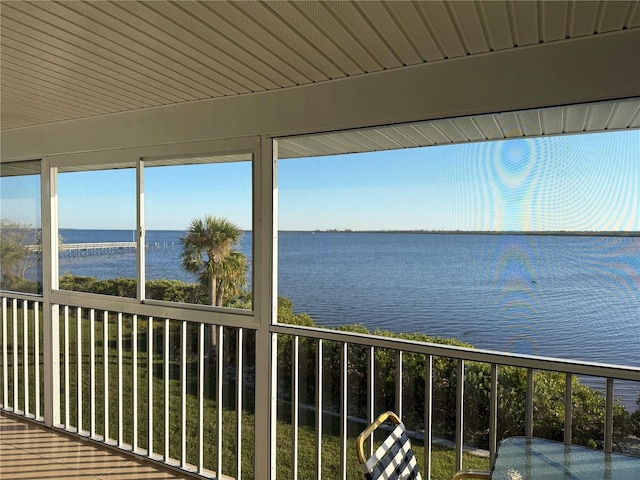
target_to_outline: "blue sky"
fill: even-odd
[[[541,230],[637,230],[640,225],[640,130],[617,133],[578,135],[433,147],[376,153],[281,161],[279,167],[280,229],[350,229]]]
[[[456,230],[640,230],[640,130],[477,143],[336,156],[283,160],[279,161],[279,225],[282,230],[347,229],[358,230],[438,229]],[[147,228],[184,230],[192,219],[208,213],[225,216],[245,229],[251,226],[251,171],[249,162],[148,168],[145,172],[145,211]],[[135,228],[135,170],[66,173],[59,176],[60,228]],[[2,209],[0,216],[31,224],[39,222],[37,177],[8,177],[1,180]]]

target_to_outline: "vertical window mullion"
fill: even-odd
[[[139,301],[144,300],[146,294],[145,289],[146,267],[146,251],[145,247],[146,241],[146,234],[144,218],[144,160],[138,159],[136,166],[136,191],[137,195],[136,210],[137,253],[137,297]]]

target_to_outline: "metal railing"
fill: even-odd
[[[43,422],[43,384],[44,376],[41,370],[42,362],[42,302],[36,297],[25,295],[17,295],[10,298],[2,297],[1,349],[2,367],[2,396],[0,405],[3,409]]]
[[[614,435],[614,380],[640,381],[640,368],[520,355],[347,332],[279,324],[268,328],[275,353],[271,367],[279,373],[271,405],[255,404],[255,365],[272,360],[255,357],[257,336],[253,329],[142,315],[126,309],[129,303],[113,297],[111,310],[102,309],[71,295],[67,304],[51,306],[60,329],[48,348],[45,341],[41,299],[32,295],[2,294],[1,355],[1,409],[43,421],[43,412],[52,411],[53,426],[204,477],[260,478],[252,468],[254,434],[252,420],[255,409],[283,412],[275,424],[276,430],[290,429],[290,451],[275,431],[270,445],[254,445],[289,457],[286,478],[299,478],[301,454],[313,458],[314,472],[305,471],[305,478],[321,478],[327,461],[337,461],[337,478],[351,478],[347,466],[357,463],[350,453],[353,438],[384,409],[394,409],[408,424],[425,447],[421,465],[424,478],[430,478],[435,436],[450,436],[455,450],[455,469],[462,469],[464,447],[470,442],[465,426],[479,411],[468,412],[468,398],[480,381],[487,382],[487,396],[469,405],[487,410],[484,445],[492,462],[505,425],[499,425],[504,375],[520,368],[525,383],[523,435],[536,435],[536,372],[560,372],[565,381],[563,441],[572,443],[575,377],[588,376],[606,379],[603,450],[612,451]],[[339,443],[337,458],[329,459],[324,444],[329,435]],[[451,415],[451,427],[442,435],[440,414],[446,411]],[[52,348],[53,365],[43,365],[44,349]],[[418,384],[420,406],[408,397]],[[301,436],[303,427],[313,434]],[[443,391],[448,393],[441,407]]]
[[[311,408],[316,412],[325,412],[332,407],[327,406],[323,389],[327,375],[337,376],[339,385],[339,403],[336,410],[339,418],[339,439],[340,443],[339,478],[347,478],[347,465],[354,461],[346,454],[355,437],[349,424],[354,423],[362,430],[386,409],[393,409],[401,418],[415,412],[405,408],[405,385],[412,384],[405,377],[405,358],[411,356],[420,363],[424,373],[424,406],[420,407],[421,424],[414,429],[423,431],[424,455],[422,462],[424,478],[431,478],[431,463],[434,440],[436,394],[436,359],[443,359],[453,365],[449,378],[453,380],[455,419],[453,444],[455,449],[455,471],[463,468],[463,454],[467,440],[465,436],[465,395],[467,389],[474,386],[467,383],[465,371],[479,365],[487,366],[489,381],[487,404],[488,416],[486,427],[489,464],[494,460],[500,438],[498,424],[500,374],[502,370],[517,368],[524,370],[526,377],[525,418],[523,431],[514,433],[530,436],[535,435],[536,410],[539,406],[534,403],[534,380],[536,372],[553,372],[564,376],[564,399],[563,439],[566,444],[572,444],[574,397],[574,389],[578,377],[586,376],[603,378],[606,382],[602,447],[607,453],[612,451],[614,432],[614,380],[640,381],[640,368],[513,354],[370,335],[281,324],[272,327],[271,332],[290,343],[291,369],[290,420],[292,425],[291,478],[297,479],[298,433],[300,426],[300,378],[315,377],[315,385]],[[386,367],[386,379],[390,370],[394,378],[393,392],[386,391],[387,403],[379,406],[380,388],[377,388],[376,357],[379,352],[385,352],[387,359],[395,359],[395,365]],[[315,415],[316,479],[322,478],[322,459],[323,415]],[[302,375],[300,371],[302,340],[312,342],[307,348],[312,351],[313,366]],[[363,409],[352,404],[358,388],[366,391]],[[333,349],[334,361],[329,361],[330,368],[339,370],[338,374],[326,371],[328,345]],[[353,386],[354,368],[359,368],[360,385]],[[475,415],[478,411],[466,412]],[[354,356],[351,350],[358,350]]]
[[[74,305],[54,305],[59,321],[59,338],[55,339],[54,354],[59,385],[54,387],[53,426],[64,430],[204,477],[215,478],[244,478],[243,466],[251,452],[243,453],[243,440],[253,441],[252,425],[245,419],[252,414],[254,406],[244,398],[253,398],[251,378],[254,362],[245,351],[253,340],[253,332],[246,329],[164,318],[149,317]],[[42,364],[42,322],[40,318],[41,303],[23,295],[2,296],[2,393],[0,409],[43,422],[43,379],[37,367]]]

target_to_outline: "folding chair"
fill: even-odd
[[[356,453],[366,480],[421,480],[416,460],[404,425],[396,414],[392,412],[385,412],[372,424],[359,435],[356,440]],[[365,459],[364,444],[377,428],[388,419],[395,423],[395,427],[382,444],[369,459]]]

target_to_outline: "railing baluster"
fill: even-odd
[[[565,380],[565,407],[564,430],[564,442],[566,445],[570,445],[572,441],[572,383],[573,375],[568,373],[567,372]]]
[[[604,447],[605,452],[610,453],[612,452],[613,440],[613,414],[614,400],[613,396],[614,392],[614,382],[613,378],[608,378],[606,379],[605,416]]]
[[[169,445],[170,447],[169,436],[169,406],[170,402],[169,389],[169,373],[170,375],[169,366],[169,335],[170,321],[166,317],[164,321],[163,338],[164,343],[163,348],[163,358],[164,376],[163,380],[164,390],[164,419],[163,417],[164,425],[164,461],[167,463],[170,457]]]
[[[2,365],[3,371],[3,390],[2,407],[6,409],[9,405],[8,396],[8,345],[8,331],[7,326],[8,322],[7,307],[7,298],[3,296],[2,301],[2,357],[3,361]]]
[[[23,376],[24,386],[23,390],[24,396],[24,414],[27,415],[30,413],[29,404],[29,377],[28,368],[29,364],[28,359],[29,348],[28,341],[28,302],[24,299],[22,308],[23,312]]]
[[[372,424],[375,418],[375,347],[372,346],[368,348],[367,355],[367,420],[368,424]],[[373,453],[373,435],[371,435],[367,441],[367,451],[369,458]]]
[[[498,396],[498,366],[495,364],[491,364],[490,403],[489,434],[490,465],[493,465],[497,449],[497,440]]]
[[[65,421],[64,425],[67,430],[70,428],[69,421],[70,423],[70,392],[69,394],[70,385],[69,352],[69,307],[65,305],[64,310],[64,364],[65,380],[64,384],[65,412]]]
[[[197,469],[199,474],[202,474],[204,469],[204,457],[203,459],[204,445],[204,390],[205,364],[204,359],[205,355],[205,326],[203,322],[198,325],[198,440],[197,444],[198,452],[198,462]]]
[[[457,367],[456,398],[456,431],[455,435],[456,449],[456,470],[460,470],[462,469],[464,433],[464,381],[465,369],[464,360],[458,360]]]
[[[347,469],[347,435],[348,395],[348,344],[346,342],[341,343],[340,380],[340,396],[341,394],[340,404],[340,477],[344,480],[346,479]]]
[[[433,408],[433,355],[426,355],[425,360],[425,382],[424,393],[425,397],[424,414],[424,462],[425,480],[431,480],[431,475],[432,440],[432,432],[433,420],[432,416]]]
[[[90,409],[90,420],[89,437],[94,438],[96,434],[96,368],[95,364],[96,360],[95,349],[95,309],[89,309],[89,350],[90,348],[89,356],[90,378],[89,382],[90,391],[89,395]]]
[[[147,395],[148,399],[147,404],[147,456],[151,458],[153,455],[153,445],[154,437],[153,433],[154,427],[154,397],[153,392],[154,380],[153,335],[153,317],[148,317],[147,324],[147,366],[148,370],[147,375]]]
[[[123,445],[123,411],[124,407],[123,402],[123,356],[122,339],[123,317],[122,311],[117,314],[117,364],[118,386],[118,421],[117,425],[118,429],[118,437],[117,442],[119,447]]]
[[[180,384],[181,407],[181,467],[186,468],[186,436],[187,415],[186,392],[186,387],[187,383],[186,380],[187,370],[186,365],[187,323],[184,319],[181,323],[181,349],[180,362],[181,371],[180,378],[181,386]]]
[[[223,442],[223,430],[222,425],[223,415],[223,375],[224,371],[223,366],[223,348],[224,344],[223,335],[223,326],[213,326],[217,331],[217,398],[216,406],[217,408],[217,417],[216,421],[217,431],[217,440],[216,444],[217,448],[217,461],[216,478],[222,478],[223,473],[222,468]]]
[[[241,480],[242,462],[242,428],[243,406],[243,361],[244,351],[243,346],[244,328],[238,328],[236,334],[236,351],[237,355],[236,362],[236,480]]]
[[[297,480],[298,476],[298,436],[299,414],[299,337],[295,335],[292,339],[292,369],[291,373],[292,377],[292,403],[291,407],[292,449],[292,479]]]
[[[323,417],[323,340],[319,339],[317,342],[316,363],[316,377],[315,400],[315,428],[316,440],[315,444],[316,468],[316,480],[322,480],[322,439]]]
[[[104,413],[103,417],[104,441],[108,442],[110,436],[109,431],[109,415],[110,411],[109,388],[109,312],[104,310],[103,315],[103,379],[104,401],[103,409]]]
[[[529,438],[533,437],[533,411],[534,379],[534,373],[533,369],[528,368],[527,371],[526,401],[526,413],[525,428],[526,430],[525,435]]]
[[[133,314],[132,323],[132,342],[131,346],[132,362],[132,443],[131,447],[133,452],[136,452],[138,445],[138,367],[138,316]]]
[[[12,331],[13,369],[13,409],[14,413],[19,413],[19,374],[18,353],[19,349],[18,343],[17,312],[18,314],[17,299],[14,299],[12,303],[12,318],[13,322],[12,327],[13,327]]]
[[[40,388],[40,364],[41,366],[40,357],[40,332],[39,325],[40,319],[39,310],[40,302],[34,302],[34,374],[35,376],[34,381],[35,393],[34,391],[35,411],[35,418],[39,420],[41,419]]]
[[[77,416],[76,414],[77,431],[78,435],[82,433],[82,404],[83,392],[82,385],[83,387],[82,366],[82,309],[78,306],[76,309],[76,360],[77,366],[76,406]]]
[[[397,415],[402,419],[403,417],[403,351],[398,349],[396,357],[396,378],[395,407]]]

